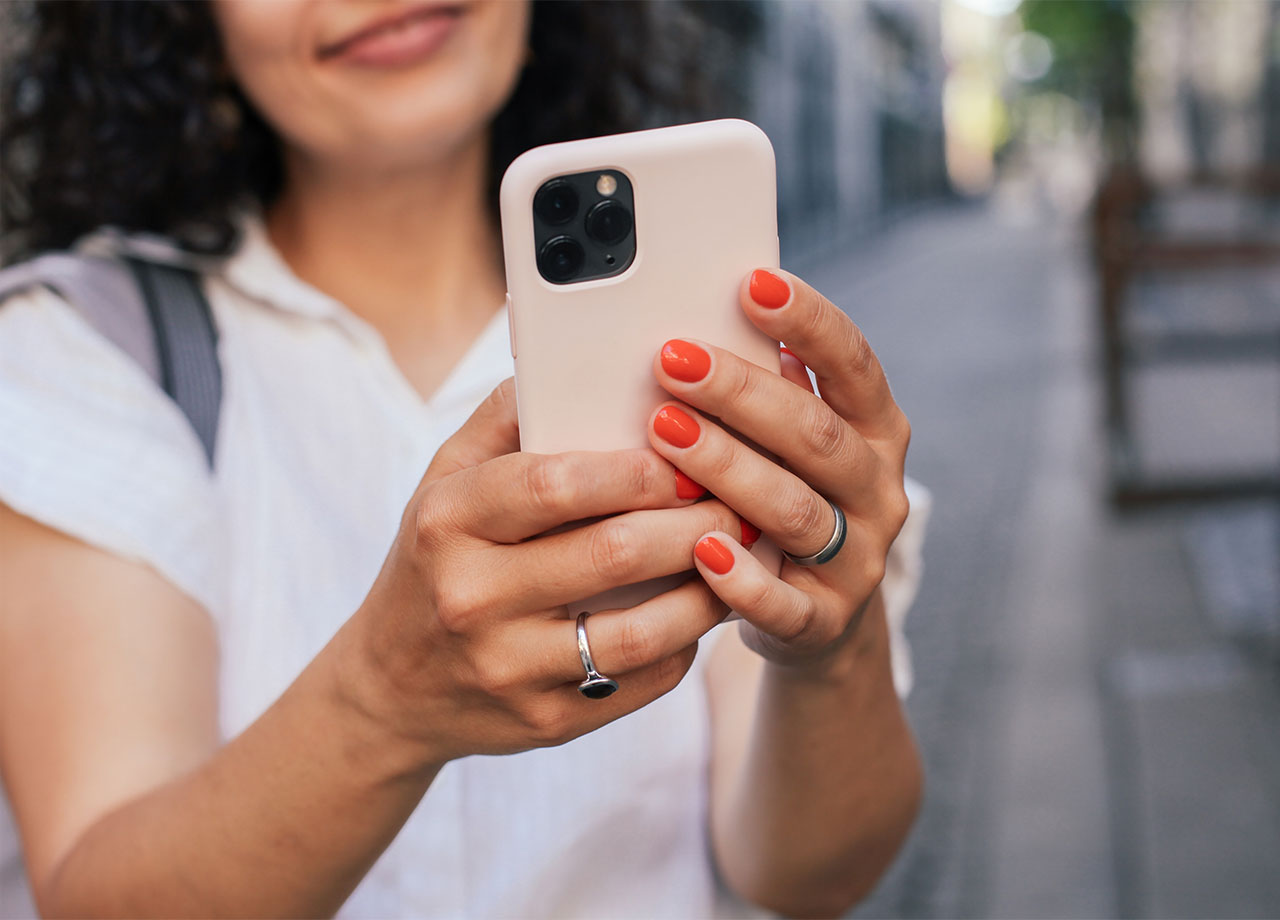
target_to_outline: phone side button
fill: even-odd
[[[511,300],[508,292],[505,299],[505,306],[506,310],[509,335],[510,351],[512,358],[515,360],[517,353],[514,322],[511,310]]]

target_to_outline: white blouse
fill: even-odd
[[[407,501],[437,448],[512,369],[504,312],[497,314],[436,393],[425,402],[400,374],[379,334],[344,306],[297,279],[274,250],[258,222],[249,222],[237,253],[224,261],[200,263],[217,328],[224,390],[214,474],[185,418],[134,362],[102,338],[54,293],[35,289],[0,304],[0,501],[29,517],[117,555],[145,563],[204,606],[216,623],[221,646],[221,730],[228,739],[243,730],[274,701],[361,602],[383,562]],[[474,756],[446,765],[405,827],[346,903],[342,917],[710,917],[748,914],[716,885],[707,840],[708,709],[698,665],[676,690],[638,712],[564,746],[503,757]],[[895,679],[904,694],[911,679],[901,625],[918,583],[927,493],[910,483],[913,512],[894,549],[884,587],[893,638]],[[14,824],[0,796],[0,917],[33,915]],[[157,242],[100,233],[81,244],[90,251],[157,252]]]

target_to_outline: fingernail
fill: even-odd
[[[668,341],[661,350],[661,363],[665,372],[676,379],[686,382],[696,382],[705,378],[710,368],[710,356],[704,349],[692,343],[679,339]]]
[[[754,302],[763,307],[776,309],[785,305],[791,297],[791,291],[788,283],[776,275],[764,269],[757,269],[752,274],[749,285],[750,295]]]
[[[664,406],[657,414],[653,423],[653,429],[658,436],[674,446],[681,448],[688,448],[697,441],[700,434],[699,425],[693,418],[683,411],[673,406]]]
[[[761,534],[760,529],[750,522],[745,519],[740,517],[740,521],[742,537],[740,542],[744,547],[749,549],[759,538]]]
[[[800,360],[791,349],[790,349],[784,345],[780,347],[780,352],[791,356],[799,360]]]
[[[676,484],[676,492],[679,499],[695,499],[700,497],[707,492],[706,488],[701,485],[678,469],[675,470]]]
[[[724,575],[732,569],[734,562],[734,558],[732,552],[714,537],[708,536],[699,541],[695,547],[695,555],[701,562],[718,575]]]

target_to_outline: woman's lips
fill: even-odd
[[[429,56],[446,41],[453,31],[463,11],[460,6],[434,6],[410,10],[400,15],[375,22],[338,41],[320,48],[317,54],[318,58],[325,61],[337,60],[359,66],[382,68],[396,68],[416,63]]]

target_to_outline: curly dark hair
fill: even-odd
[[[168,235],[193,252],[226,253],[235,243],[234,213],[249,202],[268,207],[282,187],[283,169],[279,139],[230,78],[208,1],[160,0],[103,3],[98,0],[10,3],[0,18],[5,45],[0,53],[0,264],[68,245],[101,225]],[[682,4],[535,0],[531,24],[531,56],[514,93],[493,124],[489,186],[494,202],[501,173],[516,155],[536,145],[685,120],[708,113],[714,85],[698,67],[698,22]]]

